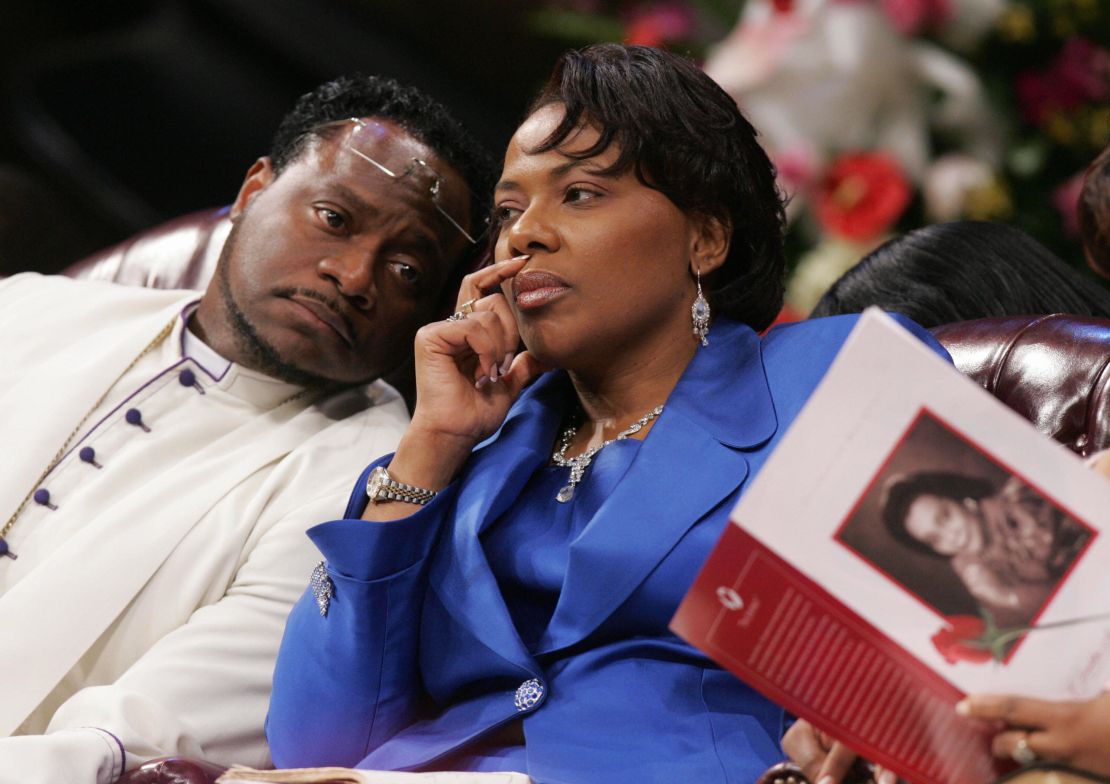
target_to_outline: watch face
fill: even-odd
[[[371,472],[367,485],[367,495],[372,500],[378,499],[385,483],[388,480],[388,475],[386,471],[383,467],[379,466]]]

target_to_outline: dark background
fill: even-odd
[[[298,95],[339,74],[357,71],[387,75],[416,85],[443,102],[499,157],[531,94],[541,84],[562,46],[532,33],[529,22],[530,3],[510,0],[453,3],[440,0],[71,0],[38,3],[0,0],[0,275],[28,268],[54,272],[77,258],[161,222],[195,210],[230,203],[248,166],[268,149],[272,131]]]

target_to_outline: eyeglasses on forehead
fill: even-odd
[[[490,221],[488,216],[484,216],[477,232],[473,234],[464,227],[465,222],[454,215],[443,205],[442,196],[445,178],[423,159],[410,157],[404,167],[390,167],[373,157],[365,148],[370,146],[366,139],[374,138],[375,126],[359,118],[349,118],[322,124],[311,129],[309,133],[319,136],[327,129],[350,124],[354,126],[344,145],[344,149],[368,163],[373,170],[396,182],[404,180],[417,183],[428,195],[434,208],[443,217],[472,244],[478,244],[488,232]],[[468,206],[481,202],[467,186],[466,192],[469,199]]]

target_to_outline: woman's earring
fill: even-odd
[[[703,293],[700,281],[700,268],[696,271],[697,281],[697,295],[691,307],[691,314],[693,326],[693,333],[696,339],[700,340],[702,346],[708,346],[707,334],[710,320],[710,306]]]

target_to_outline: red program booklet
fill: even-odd
[[[777,703],[914,784],[983,784],[1005,771],[989,754],[990,727],[955,714],[954,705],[968,692],[1016,693],[1052,699],[1079,699],[1097,695],[1110,676],[1110,544],[1101,531],[1110,516],[1110,483],[949,365],[876,309],[865,314],[819,386],[732,513],[730,524],[672,620],[671,629]]]

